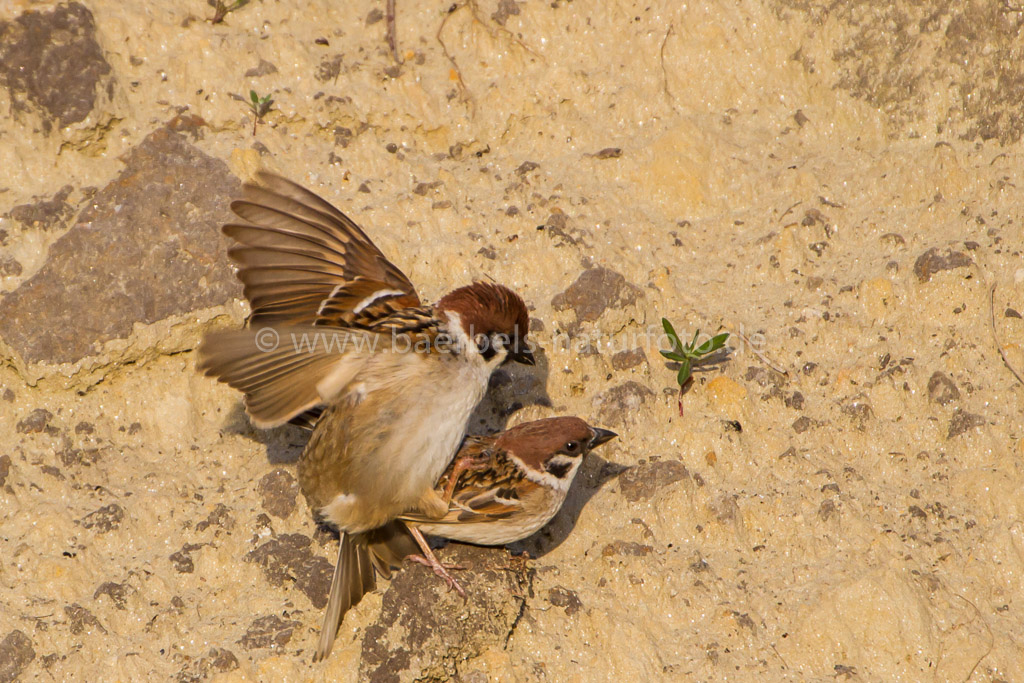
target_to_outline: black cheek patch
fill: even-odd
[[[572,462],[568,462],[564,463],[549,463],[546,468],[547,472],[560,479],[565,477],[568,471],[572,468],[573,464]]]

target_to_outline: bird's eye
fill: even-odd
[[[579,442],[575,441],[569,441],[565,446],[565,451],[568,453],[575,453],[579,448]]]
[[[487,361],[491,360],[498,352],[497,346],[489,336],[480,334],[473,339],[482,357]]]

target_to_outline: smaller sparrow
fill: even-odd
[[[316,659],[327,657],[345,613],[375,586],[375,571],[387,579],[404,558],[429,566],[463,597],[465,593],[447,570],[455,567],[443,565],[433,554],[423,534],[482,545],[501,545],[527,538],[548,523],[560,509],[586,453],[618,435],[608,430],[592,427],[577,417],[555,417],[524,423],[492,437],[467,436],[460,450],[439,480],[435,492],[449,504],[448,512],[438,519],[413,510],[382,527],[361,533],[344,534]]]

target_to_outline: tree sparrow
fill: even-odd
[[[548,523],[561,507],[585,454],[618,435],[610,431],[589,426],[577,417],[557,417],[528,422],[491,437],[467,436],[462,447],[437,483],[436,494],[450,501],[447,514],[438,519],[413,510],[382,528],[344,536],[315,660],[328,655],[345,612],[375,587],[374,569],[387,579],[404,557],[427,565],[463,596],[464,592],[435,557],[422,533],[482,545],[501,545],[527,538]],[[423,555],[415,553],[418,544]]]
[[[299,484],[316,514],[343,532],[338,566],[344,566],[350,534],[375,530],[411,509],[439,518],[449,509],[433,488],[460,444],[470,413],[484,395],[491,372],[506,359],[533,364],[527,336],[528,314],[522,298],[504,286],[479,282],[452,291],[432,306],[423,306],[409,279],[383,255],[356,224],[316,194],[275,175],[259,173],[260,185],[246,184],[242,200],[232,202],[232,209],[244,222],[225,225],[223,231],[241,244],[230,250],[252,310],[247,330],[208,333],[199,350],[198,369],[243,392],[247,411],[256,427],[273,427],[295,419],[315,428],[298,464]]]

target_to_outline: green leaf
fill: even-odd
[[[658,352],[664,357],[670,360],[677,362],[682,362],[686,360],[685,356],[683,356],[677,353],[661,350]]]
[[[699,328],[695,333],[693,339],[687,348],[691,351],[695,350],[696,345],[700,332]]]
[[[674,328],[667,318],[662,318],[663,327],[673,346],[673,350],[678,351],[682,349],[682,345]]]
[[[683,363],[682,367],[681,367],[677,376],[677,382],[682,389],[691,376],[691,369],[689,361]]]
[[[731,335],[726,332],[715,336],[711,339],[714,343],[714,349],[716,350],[723,347],[730,336]]]
[[[253,104],[256,105],[259,103],[259,98],[255,90],[250,90],[250,97]]]

